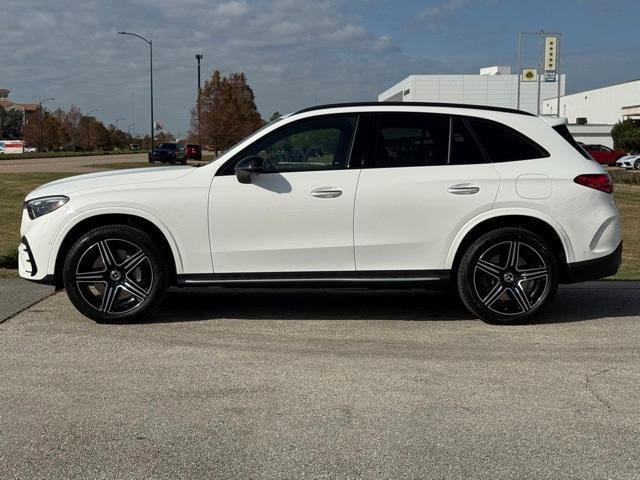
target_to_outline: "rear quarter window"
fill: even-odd
[[[585,158],[592,160],[592,158],[586,150],[584,149],[590,146],[585,145],[585,148],[582,147],[574,138],[569,131],[567,125],[557,125],[552,128],[561,136],[577,151]]]
[[[535,142],[519,132],[503,124],[491,120],[476,118],[468,118],[468,122],[470,126],[475,133],[476,137],[492,162],[505,162],[534,159],[549,157],[549,153]]]

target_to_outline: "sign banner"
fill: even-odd
[[[557,36],[546,36],[545,39],[544,62],[544,68],[545,72],[555,72],[557,68]]]

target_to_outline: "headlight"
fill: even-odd
[[[66,204],[69,200],[69,198],[65,196],[51,196],[47,197],[43,197],[30,200],[24,203],[30,218],[34,219],[51,212]]]

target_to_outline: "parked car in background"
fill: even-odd
[[[532,320],[553,300],[559,283],[571,283],[614,275],[621,261],[622,244],[620,217],[613,198],[613,180],[575,142],[564,121],[503,108],[463,105],[408,103],[362,103],[312,107],[275,120],[200,169],[186,166],[105,172],[69,177],[40,187],[27,195],[22,220],[18,264],[22,278],[64,286],[73,304],[86,316],[101,321],[126,321],[147,315],[159,304],[168,286],[222,286],[255,287],[280,286],[452,288],[472,313],[491,323],[520,323]],[[175,144],[161,144],[158,154],[174,160]]]
[[[149,155],[149,162],[153,163],[157,161],[164,163],[177,163],[186,164],[185,151],[184,147],[176,143],[162,143],[157,146],[154,149]]]
[[[627,155],[627,152],[621,150],[613,149],[604,145],[598,144],[588,144],[582,146],[591,156],[595,160],[599,163],[605,165],[609,165],[613,166],[619,158]]]
[[[640,154],[631,154],[622,157],[616,161],[616,166],[627,169],[633,169],[640,170]]]
[[[139,144],[131,144],[129,150],[133,151],[137,151],[141,148]]]
[[[185,147],[185,155],[186,159],[196,160],[197,161],[201,161],[202,159],[202,153],[200,145],[196,144],[186,144]]]

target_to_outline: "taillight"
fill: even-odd
[[[610,176],[607,174],[584,174],[576,177],[574,180],[575,183],[591,188],[607,193],[611,194],[614,190],[614,186]]]

